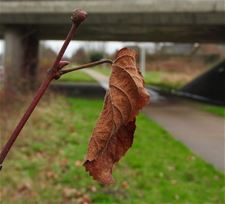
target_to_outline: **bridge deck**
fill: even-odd
[[[2,0],[0,3],[0,36],[3,37],[4,30],[6,26],[13,25],[30,27],[34,32],[38,32],[41,39],[60,39],[64,38],[69,27],[69,23],[68,19],[73,8],[81,8],[88,11],[89,16],[84,26],[82,26],[77,37],[81,40],[103,40],[136,41],[156,41],[193,42],[197,41],[202,42],[224,42],[225,30],[225,11],[224,0],[187,0],[183,1],[177,0],[170,0],[166,1],[158,0],[141,0],[137,1],[131,0],[115,0],[117,1],[103,0],[75,1],[70,0],[66,1],[7,1]]]

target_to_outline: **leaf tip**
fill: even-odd
[[[87,160],[83,163],[83,165],[85,168],[85,169],[89,174],[89,175],[93,177],[93,179],[104,185],[109,185],[115,183],[114,179],[112,177],[112,171],[111,173],[110,169],[106,169],[102,170],[101,166],[97,165],[93,165],[97,162],[95,160],[91,161]]]

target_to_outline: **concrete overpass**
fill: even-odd
[[[69,27],[70,21],[68,21],[71,11],[75,8],[81,8],[88,11],[89,16],[85,23],[80,29],[78,39],[83,40],[107,40],[130,41],[148,41],[192,42],[196,41],[201,42],[225,42],[225,1],[223,0],[140,0],[93,0],[81,1],[77,0],[45,1],[31,1],[25,0],[23,1],[1,0],[0,5],[0,32],[2,37],[7,26],[11,25],[18,26],[24,26],[34,32],[37,32],[41,39],[63,39]]]
[[[6,45],[5,66],[8,70],[8,78],[10,81],[10,73],[14,72],[13,82],[16,76],[21,77],[21,72],[26,72],[29,79],[34,80],[35,68],[37,63],[38,45],[39,39],[64,39],[71,23],[69,19],[71,12],[74,8],[81,8],[88,11],[89,15],[88,18],[80,28],[76,38],[80,40],[95,40],[128,41],[175,42],[225,42],[225,0],[131,0],[93,0],[81,1],[77,0],[45,1],[32,1],[24,0],[20,1],[6,0],[0,0],[0,37],[5,39]]]

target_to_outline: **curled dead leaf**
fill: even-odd
[[[124,181],[121,185],[122,188],[125,189],[129,188],[129,183],[126,181]]]
[[[32,185],[31,181],[27,181],[21,185],[18,189],[17,191],[21,193],[21,192],[26,191],[31,191],[32,189]]]
[[[133,137],[135,129],[135,116],[138,114],[139,110],[149,102],[149,96],[144,87],[144,80],[139,70],[136,65],[136,53],[133,49],[124,48],[117,52],[116,58],[112,65],[112,71],[109,82],[109,89],[106,94],[103,109],[95,127],[91,138],[89,144],[87,156],[84,165],[86,169],[93,177],[95,179],[104,184],[109,184],[113,182],[112,175],[112,168],[115,162],[118,162],[131,146],[133,142]]]
[[[98,189],[94,186],[89,186],[88,189],[90,192],[96,192],[97,190]]]
[[[66,159],[64,159],[60,161],[60,165],[62,172],[66,172],[67,171],[69,167],[68,162],[69,164],[68,159],[64,158]]]
[[[82,197],[82,204],[90,204],[91,202],[90,196],[86,194]]]
[[[57,178],[57,174],[54,172],[50,170],[46,172],[46,175],[47,179],[56,179]]]
[[[76,192],[77,194],[77,189],[73,188],[71,188],[65,187],[63,190],[63,197],[66,199],[72,199],[70,198],[75,197]]]
[[[75,161],[75,166],[78,167],[82,166],[82,161],[78,160]]]

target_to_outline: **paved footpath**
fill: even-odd
[[[173,100],[164,100],[164,101],[152,104],[144,109],[144,112],[157,122],[177,139],[183,142],[187,146],[195,153],[205,160],[213,165],[218,169],[225,172],[225,122],[224,118],[199,110],[192,104],[185,102]]]
[[[104,75],[99,72],[89,69],[83,69],[82,71],[89,75],[97,81],[103,88],[107,90],[108,89],[108,85],[109,77],[108,77]]]
[[[173,135],[176,139],[181,141],[187,146],[195,153],[205,160],[213,165],[218,169],[225,172],[225,122],[224,118],[205,112],[198,110],[193,104],[178,100],[171,99],[167,99],[162,97],[157,97],[155,91],[151,95],[153,96],[151,105],[146,107],[143,111],[150,117],[161,125],[165,129]],[[106,76],[93,70],[85,70],[85,72],[97,80],[103,87],[107,89],[108,79]]]

